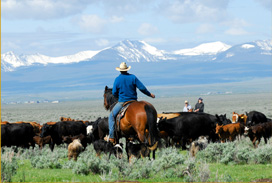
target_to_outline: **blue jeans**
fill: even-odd
[[[124,103],[125,102],[118,102],[114,107],[110,113],[108,120],[109,126],[109,138],[114,138],[114,129],[115,119],[119,112],[121,110]]]

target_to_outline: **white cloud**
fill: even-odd
[[[109,45],[109,40],[105,39],[100,39],[95,41],[96,45],[98,45],[100,47],[105,47]]]
[[[92,3],[92,1],[84,0],[70,0],[68,1],[60,0],[9,0],[2,0],[1,3],[1,14],[3,18],[12,19],[48,19],[61,18],[80,13],[86,8],[88,4]]]
[[[141,25],[138,30],[138,34],[139,33],[142,35],[149,36],[147,35],[152,35],[158,33],[158,28],[148,23],[145,23],[141,24]]]
[[[226,31],[225,30],[225,34],[238,36],[241,35],[247,35],[250,33],[246,31],[245,28],[246,27],[250,26],[251,25],[247,22],[245,20],[236,18],[237,19],[230,20],[222,23],[222,24],[227,26],[228,27]]]
[[[105,29],[105,28],[107,21],[105,19],[98,17],[100,16],[94,15],[82,15],[82,16],[75,18],[74,21],[77,25],[78,24],[81,29],[87,32],[96,33],[102,33]]]
[[[125,0],[100,0],[101,3],[102,1],[103,6],[103,10],[104,8],[106,14],[109,15],[121,15],[138,13],[148,9],[150,7],[147,5],[151,5],[153,1],[154,0],[147,0],[149,1],[143,0],[135,0],[131,1]]]
[[[110,18],[110,22],[114,23],[118,23],[124,21],[124,18],[120,16],[115,16],[115,15],[111,17]]]
[[[209,24],[202,24],[197,28],[196,33],[200,34],[211,33],[215,31],[215,29],[213,25]]]
[[[231,28],[227,30],[226,29],[225,34],[237,36],[250,34],[242,28]]]
[[[226,11],[229,1],[229,0],[220,1],[216,0],[204,0],[206,1],[200,0],[177,0],[173,1],[164,1],[160,5],[158,11],[163,14],[171,20],[176,23],[200,22],[217,22],[223,20],[227,18],[227,11]]]

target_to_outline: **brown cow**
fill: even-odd
[[[221,125],[216,124],[216,134],[218,134],[219,138],[220,138],[222,143],[224,143],[226,139],[229,139],[230,141],[234,141],[237,135],[240,135],[242,131],[242,128],[244,128],[243,124],[239,123],[231,123],[233,124]]]
[[[46,124],[51,125],[53,125],[57,123],[55,122],[46,122]]]
[[[50,144],[52,139],[51,140],[51,136],[42,137],[38,136],[34,136],[33,139],[36,145],[37,144],[40,148],[41,150],[43,148],[45,144]]]
[[[254,147],[257,148],[260,142],[262,137],[264,138],[265,143],[267,143],[267,139],[269,139],[272,135],[272,122],[265,122],[267,123],[262,123],[249,127],[245,127],[245,135],[249,136],[249,137],[252,142]],[[256,143],[257,141],[257,145]]]
[[[245,114],[239,114],[235,112],[233,112],[232,119],[232,123],[243,122],[244,124],[245,125],[246,125],[247,117]]]
[[[162,112],[164,113],[158,114],[157,115],[158,120],[163,118],[164,120],[164,118],[169,119],[180,116],[182,114],[179,112]]]
[[[1,125],[9,124],[9,122],[8,121],[5,121],[1,122]]]
[[[69,118],[71,117],[65,118],[66,117],[61,117],[60,120],[63,121],[74,121],[76,120]]]

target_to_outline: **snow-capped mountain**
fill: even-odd
[[[155,62],[171,60],[186,60],[186,62],[197,61],[219,61],[232,59],[236,57],[236,59],[243,57],[243,60],[251,59],[259,56],[260,55],[272,55],[272,40],[258,41],[250,42],[232,46],[226,44],[221,42],[220,41],[202,44],[193,48],[184,49],[168,52],[160,50],[155,47],[150,45],[143,41],[136,41],[124,40],[115,45],[115,46],[96,51],[83,51],[73,55],[54,57],[50,57],[42,54],[24,55],[17,55],[12,52],[1,54],[1,70],[5,72],[15,71],[17,68],[24,67],[30,67],[36,65],[61,64],[70,64],[85,61],[114,61],[137,62]]]
[[[230,48],[224,52],[220,53],[221,54],[216,55],[216,59],[219,60],[223,61],[236,60],[242,60],[247,61],[251,60],[255,61],[258,60],[262,61],[264,59],[261,59],[262,57],[266,55],[271,56],[272,54],[272,40],[266,40],[262,41],[255,41],[241,44],[235,45]]]
[[[36,64],[40,64],[44,65],[51,64],[62,64],[75,63],[88,60],[101,51],[83,51],[73,55],[64,56],[56,57],[51,57],[44,55],[40,54],[26,55],[16,55],[12,52],[11,51],[4,54],[1,54],[1,70],[6,71],[13,71],[18,67],[35,65]]]
[[[122,61],[131,62],[154,62],[162,60],[169,60],[176,59],[176,58],[172,56],[164,50],[160,50],[150,45],[143,41],[134,41],[126,40],[120,42],[116,45],[110,48],[106,49],[102,51],[94,57],[93,56],[93,60],[113,60],[113,59]]]
[[[185,49],[178,50],[173,52],[174,54],[183,55],[191,56],[202,55],[215,55],[221,52],[228,50],[231,46],[226,44],[219,41],[215,42],[214,42],[202,44],[198,46],[193,48]]]

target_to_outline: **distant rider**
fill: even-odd
[[[198,103],[196,103],[194,112],[204,112],[204,106],[203,99],[201,97],[198,99]]]
[[[185,101],[185,105],[183,109],[183,112],[192,112],[190,111],[192,108],[190,104],[189,106],[189,103],[186,99]]]

